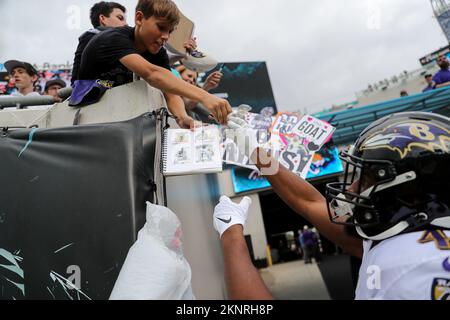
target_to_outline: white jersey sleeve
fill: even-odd
[[[374,246],[371,240],[364,242],[364,252],[356,295],[356,300],[450,300],[450,232],[437,230],[411,233],[397,236],[383,241]]]

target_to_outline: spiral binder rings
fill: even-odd
[[[206,173],[216,173],[222,171],[222,159],[220,149],[220,132],[217,126],[204,126],[194,130],[180,129],[164,129],[162,137],[162,159],[161,163],[163,176],[175,176],[190,175]]]

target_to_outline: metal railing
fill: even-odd
[[[36,106],[51,105],[57,102],[54,97],[45,95],[43,96],[22,97],[10,96],[0,96],[0,110],[6,108],[12,108],[25,109],[31,106]],[[63,100],[67,99],[72,93],[72,88],[68,87],[69,88],[64,88],[58,91],[58,96]]]

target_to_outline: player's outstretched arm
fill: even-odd
[[[340,246],[349,253],[358,257],[362,257],[362,240],[351,236],[345,231],[345,227],[331,222],[327,210],[327,202],[317,189],[307,182],[288,170],[279,163],[279,169],[276,174],[266,176],[276,193],[296,212],[312,223],[319,231],[323,235]],[[252,157],[258,168],[262,168],[267,164],[273,164],[277,161],[269,156],[265,150],[258,148],[253,152]]]

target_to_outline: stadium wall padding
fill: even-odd
[[[145,223],[146,201],[153,202],[154,175],[153,168],[156,140],[156,120],[151,112],[128,121],[59,128],[2,129],[0,139],[0,180],[2,184],[0,195],[0,299],[108,299],[129,249],[136,240],[137,232]],[[74,288],[72,283],[78,284],[80,288]]]

